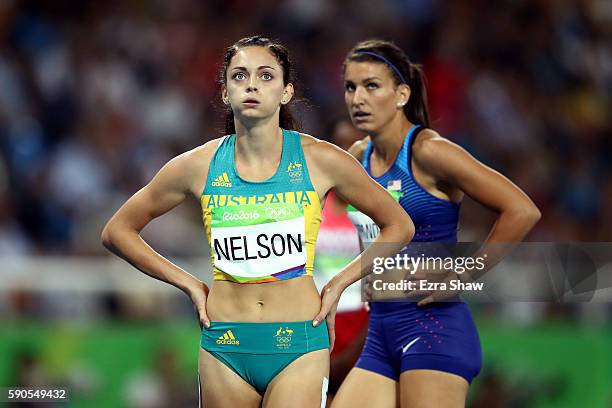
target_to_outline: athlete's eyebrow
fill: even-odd
[[[264,65],[257,67],[257,70],[268,69],[275,70],[275,68],[270,66]],[[244,71],[248,71],[247,67],[239,66],[237,67],[232,68],[232,71],[239,70]]]
[[[361,82],[365,82],[363,83],[373,80],[381,80],[381,79],[375,76],[373,76],[371,77],[366,78]]]

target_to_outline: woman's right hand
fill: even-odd
[[[204,282],[198,281],[194,286],[189,289],[189,295],[196,311],[198,315],[199,323],[201,328],[205,327],[208,328],[210,327],[210,321],[207,315],[206,308],[206,303],[209,290],[208,286]]]

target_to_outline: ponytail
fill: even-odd
[[[410,63],[409,68],[410,72],[408,85],[411,91],[411,94],[407,104],[405,105],[403,110],[406,117],[411,123],[419,124],[425,127],[430,127],[429,114],[427,104],[427,94],[424,74],[420,65]]]

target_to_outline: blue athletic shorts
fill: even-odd
[[[464,378],[470,383],[479,372],[482,365],[482,355],[479,337],[467,305],[462,302],[443,302],[433,303],[424,307],[418,307],[412,302],[372,302],[369,320],[368,335],[362,352],[357,362],[356,367],[375,372],[397,381],[402,372],[415,369],[429,369],[455,374]]]

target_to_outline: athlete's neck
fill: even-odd
[[[375,135],[371,135],[371,139],[373,143],[373,147],[376,157],[388,164],[391,164],[395,159],[403,144],[405,136],[413,126],[411,122],[407,120],[405,116],[402,114],[397,116],[393,120],[383,127]]]
[[[282,151],[282,131],[278,123],[278,119],[274,120],[262,120],[251,126],[246,126],[238,121],[235,121],[236,133],[236,140],[235,147],[237,155],[246,162],[250,164],[256,164],[270,161],[279,162]]]

